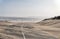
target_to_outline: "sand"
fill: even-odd
[[[25,39],[59,39],[59,37],[60,29],[58,28],[56,28],[48,26],[44,26],[36,23],[30,22],[23,22],[25,23],[21,22],[16,22],[18,23],[14,22],[0,22],[0,39],[24,39],[22,32],[24,33]]]

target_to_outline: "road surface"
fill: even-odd
[[[37,25],[33,23],[17,23],[14,25],[7,25],[9,26],[5,25],[0,25],[0,39],[58,39],[58,38],[54,36],[49,34],[49,33],[37,28],[38,25]]]

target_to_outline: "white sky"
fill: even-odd
[[[37,16],[50,17],[60,15],[60,0],[9,0],[11,1],[7,0],[0,0],[0,16],[13,16],[11,17],[16,16],[14,17],[18,16],[16,17],[22,17],[35,16],[36,17]]]

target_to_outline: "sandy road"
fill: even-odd
[[[21,30],[23,38],[24,39],[26,39],[25,35],[23,30],[25,30],[23,28],[24,24],[21,25]]]
[[[11,25],[7,26],[3,25],[5,26],[0,26],[0,33],[1,37],[0,35],[1,39],[58,39],[56,37],[52,36],[45,32],[44,32],[40,29],[34,26],[38,26],[36,24],[32,23],[16,23],[15,25]]]
[[[45,31],[42,31],[41,29],[39,29],[37,31],[35,31],[36,30],[36,27],[35,26],[38,26],[36,24],[33,23],[33,24],[32,23],[22,23],[22,25],[21,25],[21,30],[22,30],[23,39],[59,39]],[[33,26],[34,28],[33,29],[29,29],[29,27],[28,26],[31,26],[32,27]],[[28,28],[26,29],[26,28]],[[27,29],[28,29],[28,30]],[[35,29],[35,30],[34,29]],[[34,36],[35,35],[35,36]],[[39,37],[40,36],[40,37]]]

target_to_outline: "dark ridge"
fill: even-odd
[[[42,21],[49,20],[60,20],[60,16],[56,16],[54,17],[45,19]]]
[[[54,16],[56,17],[52,18],[53,19],[60,19],[60,16]]]

